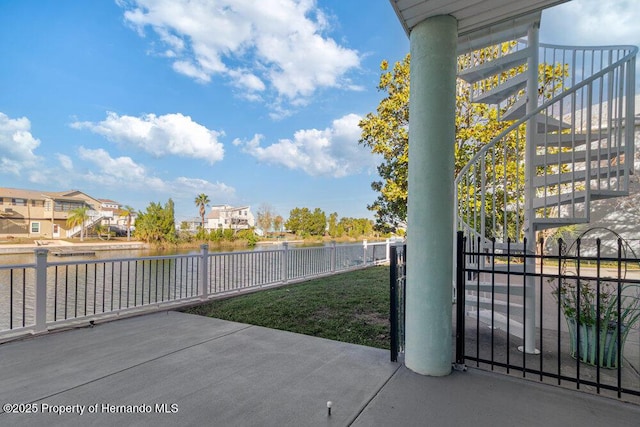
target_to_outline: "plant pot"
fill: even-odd
[[[601,326],[600,331],[599,344],[596,324],[588,325],[580,323],[576,329],[576,322],[574,318],[566,318],[570,335],[570,353],[573,358],[577,358],[582,362],[595,366],[599,362],[600,367],[611,369],[616,369],[618,366],[618,323],[613,323]],[[623,349],[626,336],[625,331],[626,328],[622,325],[620,349]],[[578,340],[578,330],[580,335]]]

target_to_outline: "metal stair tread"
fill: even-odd
[[[559,195],[550,195],[546,197],[533,198],[533,208],[538,209],[548,207],[552,207],[574,203],[579,204],[585,202],[586,195],[586,191],[578,191],[570,193],[562,193]],[[606,189],[599,190],[591,189],[589,194],[592,201],[597,200],[618,197],[625,196],[629,194],[628,190],[604,190]],[[548,203],[545,201],[549,199]]]
[[[624,197],[629,195],[629,190],[607,190],[603,189],[599,190],[595,189],[596,190],[591,190],[591,200],[599,200],[618,197]]]
[[[587,134],[583,133],[563,133],[559,134],[545,133],[543,128],[541,133],[539,128],[539,132],[535,134],[534,140],[536,147],[545,147],[556,148],[560,147],[567,148],[575,147],[584,145],[587,141]],[[601,140],[608,137],[608,133],[601,133],[593,132],[589,134],[591,142]],[[553,128],[552,132],[557,132],[557,128]]]
[[[530,46],[512,53],[505,55],[493,60],[488,61],[476,66],[468,68],[459,73],[458,72],[458,77],[471,84],[477,82],[486,78],[511,69],[526,63],[531,51]]]
[[[472,102],[476,103],[497,104],[526,87],[527,79],[526,73],[521,73],[507,80],[488,91],[481,94],[476,97],[473,97]]]
[[[520,119],[526,115],[527,97],[525,96],[520,96],[516,101],[505,113],[500,116],[500,121],[511,121]]]
[[[467,291],[491,293],[493,288],[494,294],[499,295],[507,295],[507,289],[509,290],[509,294],[515,296],[524,296],[524,286],[519,284],[511,284],[508,286],[505,284],[492,284],[491,282],[483,281],[477,282],[479,281],[472,279],[468,279],[465,284],[465,288]]]
[[[517,320],[511,319],[510,320],[503,314],[493,312],[493,327],[510,333],[510,334],[519,338],[523,338],[524,336],[523,324]],[[482,309],[479,311],[472,311],[466,312],[467,317],[478,318],[482,323],[491,327],[492,323],[492,312],[489,310]]]
[[[520,242],[513,242],[509,243],[505,242],[495,242],[495,246],[494,244],[496,250],[506,250],[508,249],[515,252],[520,252],[524,251],[524,243]],[[493,246],[490,242],[488,245],[489,249]]]
[[[583,203],[586,198],[586,191],[576,191],[571,193],[564,193],[552,195],[545,197],[537,197],[533,199],[532,203],[534,209],[537,209],[547,207],[551,207],[573,203]]]
[[[545,114],[539,114],[536,116],[537,128],[537,133],[542,134],[549,132],[555,132],[562,129],[571,129],[571,124],[567,123]],[[517,120],[523,118],[527,112],[527,96],[521,96],[505,113],[500,116],[500,120],[505,121]]]
[[[465,306],[471,307],[489,309],[493,307],[494,311],[498,311],[506,314],[508,308],[508,310],[510,315],[517,316],[523,316],[524,312],[524,305],[510,301],[508,304],[506,300],[495,299],[480,297],[479,298],[475,295],[466,294],[465,297]]]
[[[551,164],[555,165],[560,164],[569,164],[575,162],[585,162],[587,155],[587,150],[573,150],[571,151],[549,154],[535,155],[534,162],[535,166],[545,166]],[[600,149],[592,149],[589,156],[591,161],[604,160],[608,160],[614,158],[623,153],[614,152],[606,148]]]
[[[570,124],[550,116],[543,114],[539,114],[536,116],[537,132],[540,133],[546,133],[561,130],[572,129]]]
[[[564,225],[569,225],[578,224],[589,223],[589,218],[584,217],[580,218],[574,217],[552,218],[546,217],[548,218],[535,218],[531,221],[537,231],[544,229],[551,228],[555,228]]]
[[[537,188],[552,185],[565,184],[573,182],[580,183],[584,182],[587,175],[585,170],[577,170],[579,171],[568,172],[557,174],[549,174],[535,177],[533,181],[533,186]],[[596,168],[591,169],[589,176],[589,180],[598,179],[616,178],[625,175],[624,165],[620,165],[620,169]]]
[[[519,273],[524,272],[524,263],[508,263],[496,262],[492,263],[490,260],[491,256],[489,253],[473,256],[479,259],[480,262],[467,263],[467,269],[472,272],[483,273],[490,273],[493,271],[500,273],[509,272]],[[522,251],[512,251],[512,255],[518,256],[522,256]],[[496,254],[496,258],[503,256],[507,256],[506,252],[502,253],[498,252]]]

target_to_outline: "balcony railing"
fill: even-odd
[[[224,253],[209,253],[206,245],[196,254],[100,260],[48,262],[46,249],[35,249],[35,264],[0,265],[0,340],[10,337],[39,333],[64,326],[89,324],[94,321],[181,307],[227,295],[291,283],[382,263],[389,259],[389,242],[367,243],[363,244],[337,245],[303,248],[289,248],[286,243],[277,249]]]

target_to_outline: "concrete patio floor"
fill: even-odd
[[[313,426],[439,426],[490,425],[545,426],[598,425],[637,426],[640,419],[640,406],[530,381],[472,369],[441,378],[418,376],[397,363],[390,363],[388,351],[176,312],[166,312],[130,318],[8,343],[0,345],[0,401],[5,405],[0,413],[0,425],[41,426],[110,425]],[[150,411],[146,413],[112,413],[126,410]],[[326,404],[333,401],[332,415],[328,417]],[[31,411],[36,413],[14,414],[7,410]],[[62,408],[76,413],[57,414]]]

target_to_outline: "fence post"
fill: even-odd
[[[389,262],[390,260],[390,239],[388,238],[386,239],[385,254],[385,262]]]
[[[288,242],[283,242],[283,248],[281,264],[281,275],[282,281],[283,283],[287,283],[288,279],[288,261],[289,253]]]
[[[201,250],[201,275],[199,285],[199,292],[201,300],[206,300],[208,295],[208,285],[209,281],[208,266],[208,244],[203,244],[200,246]]]
[[[397,362],[398,350],[398,332],[397,291],[397,248],[394,246],[390,248],[390,290],[389,288],[390,296],[390,360],[393,362]]]
[[[363,240],[363,266],[366,266],[367,264],[367,239]]]
[[[44,332],[48,329],[46,324],[47,318],[47,263],[48,249],[36,249],[35,251],[35,332]]]
[[[454,368],[457,370],[466,370],[464,354],[465,352],[465,316],[464,312],[465,308],[465,287],[464,272],[465,268],[464,261],[464,236],[462,231],[457,231],[456,258],[456,352]]]
[[[337,259],[336,242],[332,240],[331,245],[330,254],[330,265],[331,271],[333,274],[336,270]]]

